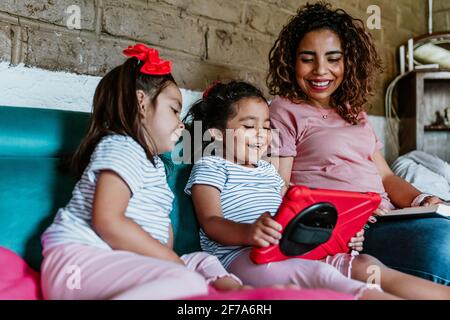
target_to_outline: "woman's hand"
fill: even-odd
[[[264,212],[250,227],[250,231],[248,235],[249,239],[249,243],[253,246],[264,247],[275,244],[278,244],[282,236],[280,232],[282,230],[282,226],[274,220],[271,216],[269,212]]]
[[[351,238],[349,243],[348,246],[353,250],[360,252],[363,250],[363,243],[365,239],[364,236],[364,230],[361,230],[361,231],[357,233],[355,237]]]
[[[439,198],[435,196],[428,196],[430,197],[426,197],[420,204],[421,206],[425,206],[425,207],[437,204],[443,203],[443,201]]]

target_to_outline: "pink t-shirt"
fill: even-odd
[[[361,122],[357,125],[351,125],[339,116],[335,110],[319,109],[306,103],[296,104],[287,99],[276,97],[273,101],[270,108],[270,116],[272,128],[279,130],[279,140],[274,136],[274,146],[271,151],[272,155],[284,157],[294,157],[291,179],[292,184],[317,188],[363,192],[375,192],[380,194],[383,199],[381,207],[388,209],[394,208],[390,201],[382,183],[381,178],[372,157],[375,152],[383,147],[382,143],[378,140],[365,112],[360,115]]]

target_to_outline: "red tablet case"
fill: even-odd
[[[294,186],[289,189],[284,198],[274,219],[283,226],[282,233],[291,220],[306,208],[317,203],[324,202],[330,203],[336,207],[338,214],[338,218],[330,239],[309,252],[299,256],[286,256],[281,251],[279,245],[273,245],[262,248],[253,248],[250,254],[252,261],[258,264],[266,263],[284,260],[292,258],[299,258],[313,260],[317,260],[340,253],[349,252],[348,244],[351,238],[355,236],[364,226],[367,222],[369,218],[378,207],[381,201],[380,195],[376,193],[365,193],[319,189],[314,189],[303,186]]]

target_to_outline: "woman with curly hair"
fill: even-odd
[[[382,144],[378,141],[365,112],[369,96],[373,94],[376,77],[383,69],[371,35],[365,29],[363,21],[353,18],[342,9],[333,10],[330,4],[321,2],[303,6],[282,30],[269,55],[270,67],[267,83],[271,93],[275,96],[270,109],[271,127],[279,131],[279,137],[271,153],[286,184],[305,185],[310,187],[363,192],[378,192],[382,197],[381,207],[373,214],[380,217],[389,209],[435,204],[441,202],[439,198],[422,193],[392,172],[381,153]],[[353,238],[349,246],[356,251],[362,251],[365,240],[365,251],[393,268],[443,284],[450,285],[449,251],[450,243],[450,220],[426,218],[400,221],[380,222],[368,229],[364,239],[364,229]],[[424,234],[431,235],[425,242]],[[376,222],[376,218],[372,217],[371,222]]]

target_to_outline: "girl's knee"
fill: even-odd
[[[344,276],[336,268],[330,265],[323,262],[317,261],[305,268],[297,268],[296,273],[296,278],[294,283],[309,288],[319,288],[328,287],[329,283],[334,281],[334,279]]]
[[[378,270],[380,270],[385,267],[379,260],[374,257],[370,255],[365,254],[361,254],[356,256],[352,263],[352,268],[351,277],[358,280],[364,280],[372,274]]]
[[[341,274],[338,269],[337,269],[333,266],[323,262],[319,262],[315,267],[316,275],[320,277],[322,277],[325,275]]]
[[[202,253],[201,251],[200,256],[203,262],[218,263],[220,263],[217,257],[213,255],[203,252]]]
[[[367,254],[360,254],[354,258],[353,262],[353,266],[364,266],[368,267],[373,266],[381,266],[383,265],[379,260],[372,256]]]

